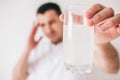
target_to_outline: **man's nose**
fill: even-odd
[[[46,26],[46,30],[45,30],[47,34],[51,33],[51,27],[52,26],[48,25]]]

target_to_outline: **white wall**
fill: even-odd
[[[0,64],[0,80],[12,80],[11,76],[13,67],[20,56],[24,48],[25,43],[26,39],[27,36],[30,30],[33,20],[34,22],[36,7],[40,5],[43,2],[48,1],[50,0],[0,0]],[[83,1],[92,4],[95,2],[99,2],[99,0],[80,0],[51,0],[49,1],[54,1],[60,3],[62,6],[63,8],[66,4],[77,3],[82,3]],[[115,10],[120,12],[120,0],[102,0],[101,3],[103,3],[109,6],[113,6],[113,7]],[[114,41],[114,44],[118,50],[120,46],[120,39],[118,39]],[[114,6],[113,4],[114,2]]]
[[[32,0],[31,1],[29,0],[0,0],[0,64],[1,62],[0,67],[0,80],[12,80],[11,78],[12,70],[14,65],[18,59],[23,48],[25,41],[26,38],[30,28],[33,20],[34,18],[34,5]]]

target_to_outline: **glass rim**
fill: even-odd
[[[87,8],[86,9],[90,7],[90,4],[84,3],[83,5],[82,3],[80,4],[81,3],[76,4],[72,3],[74,4],[67,4],[65,7],[65,9],[72,8],[80,8],[78,9],[85,8],[83,9]]]

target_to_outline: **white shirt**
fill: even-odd
[[[105,73],[94,67],[93,72],[89,74],[83,74],[73,73],[67,70],[66,69],[64,65],[63,52],[63,47],[62,42],[56,45],[52,44],[50,41],[45,38],[43,38],[35,49],[31,52],[28,63],[29,63],[28,69],[29,75],[27,79],[28,80],[119,80],[120,78],[119,79],[118,75],[114,75],[110,74],[109,75]],[[101,75],[102,74],[104,75]]]

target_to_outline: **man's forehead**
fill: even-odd
[[[49,10],[44,13],[42,14],[37,14],[38,20],[41,22],[47,21],[52,19],[57,18],[59,17],[55,11],[53,10]]]

